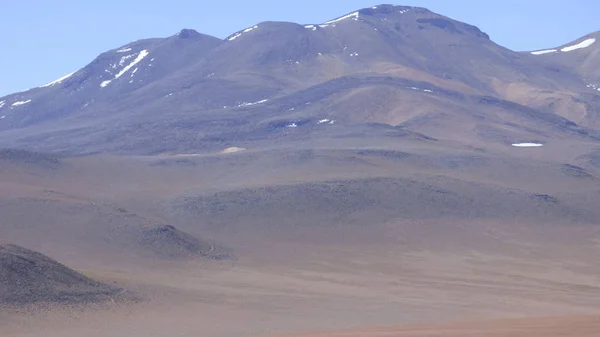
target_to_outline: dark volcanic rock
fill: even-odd
[[[43,302],[81,303],[103,301],[124,292],[122,290],[93,280],[39,253],[13,245],[0,245],[0,304],[25,304]]]
[[[191,235],[181,231],[170,225],[156,225],[155,227],[143,228],[139,234],[139,242],[145,249],[161,256],[161,257],[174,259],[179,258],[204,257],[218,260],[231,258],[231,255],[222,248],[210,242],[201,240]]]

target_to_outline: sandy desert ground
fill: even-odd
[[[161,336],[591,336],[600,331],[600,262],[600,229],[595,225],[598,187],[593,169],[574,169],[546,159],[542,149],[535,160],[522,161],[518,152],[511,156],[442,151],[435,148],[417,147],[354,151],[339,149],[286,151],[275,149],[210,155],[133,157],[96,156],[52,159],[37,156],[24,161],[13,155],[3,158],[0,202],[2,239],[44,253],[89,277],[124,289],[125,295],[106,302],[84,305],[37,304],[21,307],[3,307],[0,313],[0,336],[54,337]],[[182,252],[179,241],[160,236],[155,245],[140,239],[155,224],[168,224],[206,243],[206,249],[231,253],[230,259],[214,259]]]

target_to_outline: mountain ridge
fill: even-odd
[[[182,135],[177,141],[187,143],[187,147],[197,146],[198,140],[213,143],[253,140],[237,137],[249,128],[260,134],[261,125],[276,116],[263,109],[273,100],[294,102],[293,97],[313,92],[315,97],[306,97],[302,106],[289,106],[287,111],[279,111],[279,119],[286,125],[296,125],[316,113],[332,116],[345,128],[357,123],[372,122],[399,125],[415,118],[432,123],[445,105],[448,127],[459,126],[458,115],[482,124],[482,119],[473,119],[472,110],[481,108],[459,99],[435,95],[425,84],[406,86],[413,91],[413,95],[382,82],[367,87],[352,80],[352,76],[388,77],[428,83],[442,91],[447,90],[462,94],[494,97],[500,101],[508,101],[539,111],[537,119],[553,113],[575,124],[587,134],[594,135],[600,126],[595,86],[600,89],[600,73],[589,75],[596,54],[594,42],[569,48],[557,59],[550,53],[516,52],[495,43],[477,27],[449,18],[420,7],[377,5],[348,13],[320,24],[303,24],[271,21],[258,23],[220,39],[187,28],[167,38],[141,39],[104,52],[80,70],[43,86],[0,98],[0,146],[55,152],[87,153],[92,146],[102,152],[131,147],[119,141],[130,137],[131,131],[144,132],[141,124],[163,126],[164,130],[156,134],[162,142],[175,133]],[[310,88],[327,86],[331,81],[347,78],[351,79],[325,96]],[[155,153],[158,148],[141,140],[136,143],[140,153]],[[438,139],[441,133],[428,127],[412,130]],[[577,61],[583,57],[589,60],[581,66],[572,61],[573,56]],[[246,111],[235,121],[231,120],[236,111]],[[386,97],[380,104],[370,100],[382,95]],[[503,117],[506,123],[516,124],[513,117]],[[372,104],[378,104],[376,111],[369,111]],[[472,132],[472,141],[482,138]],[[70,139],[56,143],[58,136]],[[263,131],[262,139],[272,137]],[[192,129],[198,133],[191,139]]]

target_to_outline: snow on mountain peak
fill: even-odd
[[[560,52],[568,52],[580,49],[586,48],[590,46],[596,42],[596,38],[589,38],[578,43],[570,46],[565,47],[561,49],[560,49]],[[558,52],[559,50],[556,49],[550,49],[546,50],[542,50],[530,52],[531,54],[536,55],[540,55],[554,53]]]
[[[238,38],[244,34],[245,33],[251,32],[253,30],[258,28],[258,25],[254,25],[256,26],[250,27],[248,28],[235,34],[228,38],[228,41],[232,41]]]
[[[359,16],[359,12],[354,12],[349,14],[338,18],[330,21],[325,22],[325,24],[331,24],[335,23],[351,18],[355,20],[358,20]]]
[[[548,50],[542,50],[531,52],[531,54],[536,55],[541,55],[550,53],[554,53],[558,51],[559,50],[554,49],[550,49]]]
[[[577,44],[563,48],[560,50],[563,52],[567,52],[575,50],[580,49],[586,48],[590,46],[596,41],[595,38],[589,38],[591,39],[587,39]]]
[[[40,88],[52,86],[60,83],[66,79],[72,76],[75,72],[71,72],[73,73],[70,73],[49,83],[45,84],[41,86],[40,87]]]
[[[100,84],[101,87],[105,87],[109,84],[114,80],[118,79],[120,77],[132,68],[141,61],[149,54],[147,50],[142,50],[133,61],[126,66],[118,73],[117,73],[113,79],[104,81]],[[133,54],[122,57],[119,63],[120,66],[122,66],[126,60],[136,54]]]

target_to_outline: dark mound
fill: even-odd
[[[251,224],[257,228],[267,225],[269,230],[284,228],[344,224],[368,225],[398,219],[422,220],[427,219],[526,219],[542,222],[563,219],[574,222],[589,221],[594,219],[579,210],[573,209],[554,197],[533,197],[528,191],[512,190],[479,183],[468,182],[442,177],[434,177],[423,181],[399,178],[377,178],[315,182],[239,189],[179,197],[170,205],[181,214],[188,214],[195,220],[217,227],[241,225],[247,228]]]
[[[39,253],[14,245],[0,245],[0,304],[28,304],[42,302],[77,303],[97,302],[108,299],[122,292],[122,290],[95,281]]]
[[[60,167],[61,163],[60,159],[57,157],[52,155],[41,153],[22,150],[16,149],[0,149],[0,165],[2,165],[2,162],[28,166],[52,169],[56,169]]]
[[[191,235],[181,231],[170,225],[159,225],[152,227],[143,229],[140,234],[140,243],[146,250],[151,251],[163,258],[168,258],[172,259],[200,257],[215,259],[219,260],[231,258],[230,254],[226,252],[223,248],[216,245],[210,242],[201,240]]]

